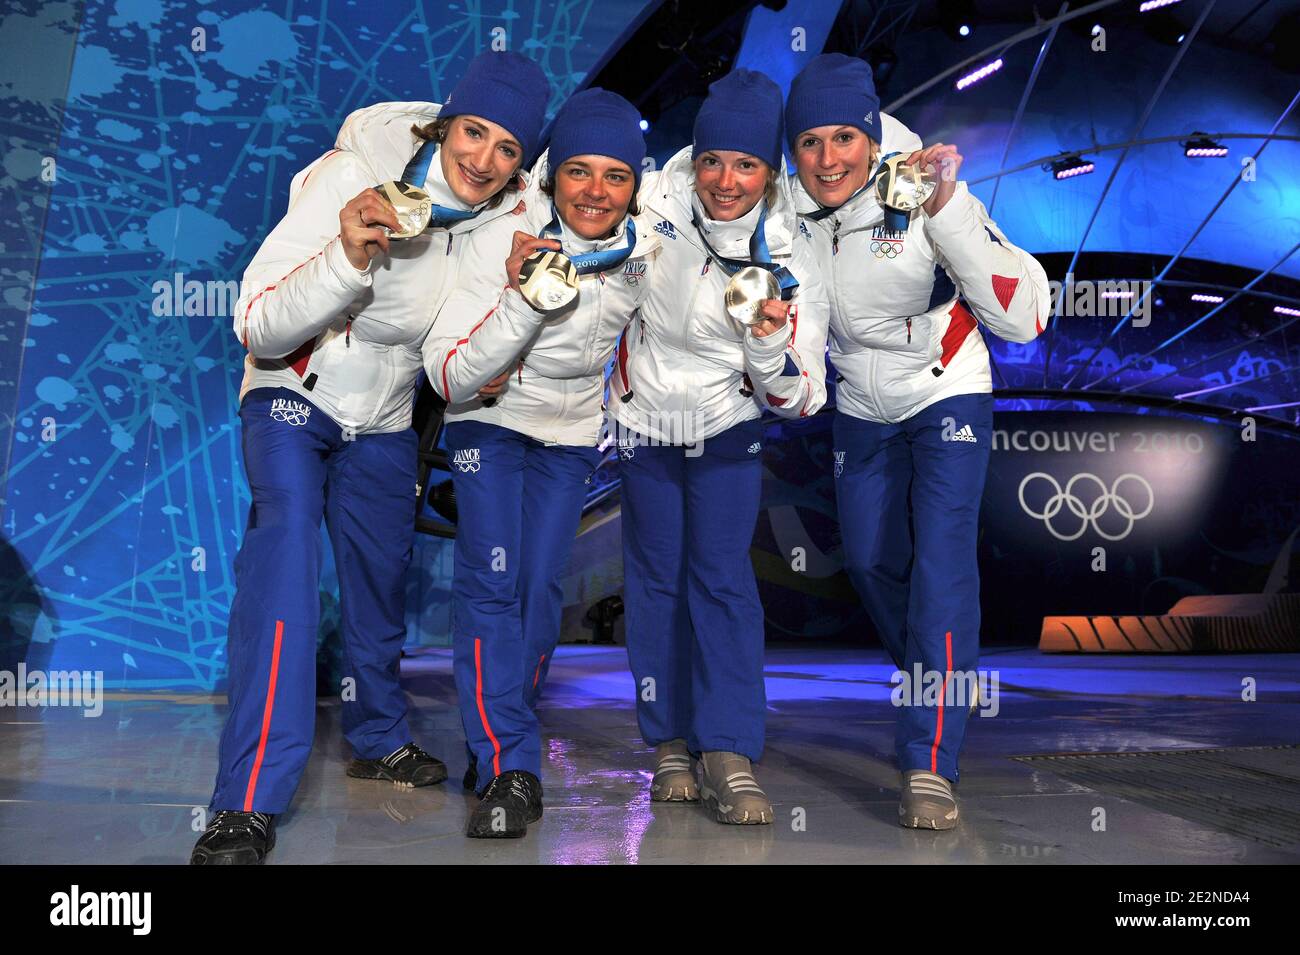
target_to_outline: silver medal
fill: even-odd
[[[401,181],[394,180],[379,184],[375,188],[395,208],[398,221],[402,228],[398,231],[386,230],[390,239],[408,239],[422,234],[428,226],[432,217],[432,198],[424,190]]]
[[[937,184],[932,174],[916,165],[906,165],[907,154],[900,153],[883,161],[876,177],[876,192],[881,205],[900,212],[910,212],[920,207],[930,198]]]
[[[780,285],[773,272],[754,266],[748,266],[734,273],[726,286],[724,301],[728,316],[745,326],[758,325],[763,319],[760,312],[762,301],[770,299],[780,299]]]
[[[577,296],[579,289],[579,275],[571,260],[561,252],[548,249],[541,249],[526,258],[520,271],[519,280],[521,293],[527,302],[537,311],[546,312],[556,311],[565,307]]]

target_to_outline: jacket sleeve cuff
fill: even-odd
[[[785,324],[778,330],[764,337],[755,336],[752,330],[747,330],[744,336],[744,348],[749,355],[758,360],[766,359],[784,352],[790,340],[792,332],[791,322],[787,320]]]
[[[347,258],[340,238],[336,236],[326,247],[325,255],[326,263],[341,285],[351,291],[358,292],[371,286],[373,281],[369,262],[364,270],[357,270]]]

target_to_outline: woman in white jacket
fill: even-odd
[[[340,721],[355,755],[348,774],[423,787],[446,779],[446,767],[413,743],[397,673],[404,634],[405,577],[411,554],[417,457],[410,409],[424,341],[438,303],[451,284],[465,236],[495,217],[508,217],[518,203],[519,174],[539,136],[549,90],[545,74],[527,58],[513,53],[487,53],[473,60],[446,104],[380,104],[349,115],[334,148],[293,178],[288,211],[249,263],[233,326],[248,351],[240,408],[244,456],[252,498],[247,529],[235,563],[236,587],[228,631],[229,711],[221,739],[211,821],[192,852],[193,864],[256,864],[275,846],[275,816],[288,808],[311,750],[314,729],[321,516],[329,529],[339,578],[345,687]],[[394,210],[373,186],[397,177],[429,192],[434,207],[431,228],[418,237],[390,243],[386,230],[400,229]]]
[[[658,801],[702,800],[717,822],[771,824],[773,808],[751,772],[764,744],[764,621],[749,553],[759,508],[765,409],[792,419],[813,414],[823,405],[827,304],[809,233],[797,224],[781,159],[781,90],[762,73],[737,70],[713,84],[694,125],[694,145],[678,153],[659,173],[649,175],[640,192],[645,220],[660,240],[650,263],[650,293],[622,340],[611,386],[610,412],[617,421],[622,489],[626,632],[642,736],[657,752],[650,797]],[[760,324],[742,328],[726,312],[723,296],[731,274],[751,262],[776,273],[782,296],[762,303]]]
[[[641,234],[632,215],[645,147],[636,108],[616,94],[593,88],[573,96],[556,116],[549,148],[534,170],[523,215],[478,229],[467,246],[460,281],[441,310],[423,351],[430,382],[447,401],[446,445],[451,455],[457,512],[453,591],[454,671],[471,762],[465,783],[481,794],[466,830],[470,838],[521,837],[542,814],[540,730],[534,708],[559,638],[562,604],[560,577],[566,567],[592,471],[599,463],[604,373],[620,335],[645,294],[645,260],[655,233]],[[537,310],[520,293],[520,272],[526,257],[539,250],[563,250],[580,276],[577,298],[563,308],[546,314]]]
[[[830,53],[813,59],[791,85],[785,123],[798,173],[794,189],[800,214],[816,234],[831,301],[831,360],[837,370],[833,463],[846,564],[886,648],[918,693],[899,712],[895,747],[902,772],[900,818],[903,826],[948,829],[957,823],[957,759],[973,699],[954,699],[954,688],[975,686],[980,614],[976,547],[980,502],[990,453],[993,408],[989,356],[979,325],[1007,340],[1027,343],[1043,330],[1051,303],[1045,272],[1031,256],[1012,245],[956,175],[962,160],[954,145],[923,146],[914,133],[880,111],[869,66],[859,59]],[[937,188],[922,208],[905,215],[880,207],[872,181],[881,159],[897,153],[937,174]],[[919,690],[932,677],[941,690],[937,701],[928,703]]]

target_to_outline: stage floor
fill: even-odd
[[[1300,740],[1300,655],[1166,656],[1048,656],[1031,649],[989,649],[980,664],[1000,674],[1000,713],[971,721],[962,763],[962,825],[947,834],[898,827],[888,664],[878,650],[774,648],[767,655],[768,749],[757,775],[777,807],[775,826],[729,827],[711,822],[696,805],[649,803],[650,753],[639,740],[631,703],[632,683],[622,648],[565,646],[557,653],[543,705],[545,816],[521,841],[472,841],[462,835],[471,799],[459,787],[465,756],[447,651],[421,651],[403,661],[403,681],[411,695],[418,743],[447,762],[453,777],[438,787],[413,791],[347,778],[336,703],[320,701],[315,749],[292,811],[282,818],[272,863],[1069,863],[1294,863],[1300,858],[1297,756]],[[176,863],[186,861],[193,842],[192,819],[209,797],[225,698],[117,692],[96,720],[72,710],[0,709],[0,863]],[[1091,789],[1024,755],[1221,749],[1249,769],[1235,781],[1274,801],[1249,830],[1216,816],[1212,800],[1165,800],[1116,785]],[[1242,702],[1242,682],[1249,676],[1257,682],[1258,702]]]

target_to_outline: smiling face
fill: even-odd
[[[802,184],[812,197],[822,206],[836,208],[853,196],[866,182],[870,175],[873,157],[878,150],[873,140],[856,127],[828,125],[802,132],[795,140],[794,151],[797,173]]]
[[[473,207],[489,199],[508,184],[523,162],[523,150],[518,140],[502,126],[476,116],[456,116],[451,120],[439,152],[444,177],[457,198]]]
[[[599,239],[611,235],[627,213],[635,191],[634,172],[624,163],[606,156],[590,154],[571,157],[563,162],[555,172],[553,197],[557,213],[574,232],[586,239]]]
[[[769,180],[770,167],[763,161],[749,154],[727,150],[709,150],[694,158],[695,189],[709,217],[719,221],[732,221],[746,215],[762,199]]]

